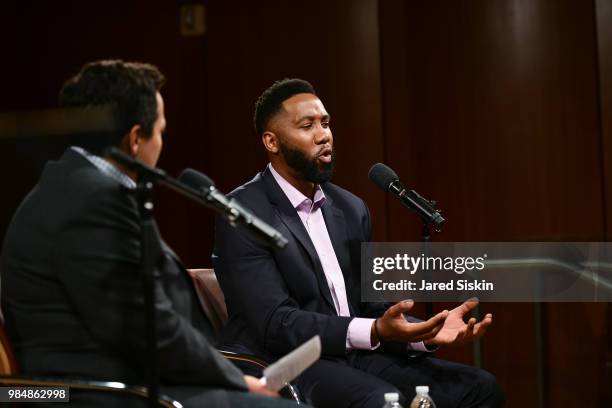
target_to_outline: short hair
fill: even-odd
[[[80,72],[65,82],[59,94],[59,104],[63,107],[85,107],[105,105],[110,105],[112,109],[115,130],[112,134],[98,135],[95,140],[92,136],[75,140],[83,142],[79,144],[96,154],[100,154],[104,148],[112,145],[117,146],[123,137],[135,125],[141,126],[146,137],[152,135],[153,126],[157,118],[157,105],[156,94],[161,88],[165,82],[165,78],[158,68],[150,64],[134,62],[125,62],[121,60],[102,60],[84,64]]]
[[[316,94],[314,87],[307,81],[300,79],[286,79],[275,82],[260,95],[255,104],[254,124],[256,132],[261,137],[267,124],[272,117],[281,110],[283,102],[288,99],[297,94],[304,93]]]

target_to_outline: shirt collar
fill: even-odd
[[[80,154],[97,168],[103,173],[114,179],[125,187],[129,189],[136,189],[137,186],[134,180],[133,180],[128,176],[102,157],[92,154],[88,152],[84,149],[80,147],[76,146],[71,146],[71,149]]]
[[[309,197],[306,196],[291,184],[275,170],[271,163],[267,164],[273,176],[279,185],[281,189],[290,201],[293,207],[297,210],[304,208],[311,210],[315,210],[321,207],[324,203],[326,199],[325,195],[320,185],[316,183],[314,197],[314,202],[311,201]]]

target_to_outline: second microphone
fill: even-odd
[[[188,168],[182,171],[178,179],[185,184],[195,189],[200,192],[202,196],[211,206],[216,207],[219,211],[232,226],[240,225],[262,239],[266,242],[273,242],[278,248],[284,248],[288,242],[286,238],[278,231],[256,216],[249,210],[235,199],[227,197],[216,188],[213,181],[206,175],[193,169]]]

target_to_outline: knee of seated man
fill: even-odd
[[[477,374],[475,384],[475,389],[487,404],[482,407],[488,407],[495,408],[503,406],[505,401],[505,397],[502,389],[494,375],[484,370],[477,370]]]
[[[338,407],[365,408],[379,408],[383,406],[385,402],[384,394],[389,393],[397,393],[399,397],[399,401],[402,406],[407,407],[409,402],[399,390],[390,384],[369,384],[369,387],[360,387],[360,389],[347,389],[347,395],[338,395],[330,399],[330,396],[316,395],[312,395],[312,398],[309,402],[313,405],[319,407],[335,406]]]

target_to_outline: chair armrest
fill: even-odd
[[[144,398],[148,398],[148,391],[146,387],[140,386],[128,385],[120,382],[110,381],[98,381],[70,379],[47,377],[36,377],[14,376],[0,375],[0,385],[5,386],[38,387],[67,387],[71,389],[75,389],[87,391],[99,391],[138,396]],[[166,408],[182,408],[183,404],[165,395],[159,395],[158,400],[158,406]]]
[[[231,361],[236,361],[245,362],[254,365],[262,370],[269,366],[270,364],[264,360],[249,354],[238,353],[222,350],[218,350],[224,357]],[[279,392],[284,396],[295,401],[297,404],[301,404],[302,400],[300,399],[297,388],[290,383],[285,383],[285,387]]]
[[[254,365],[263,370],[265,368],[269,365],[269,363],[253,355],[233,352],[229,351],[222,350],[218,350],[224,357],[230,360],[235,361],[240,361],[249,363]]]

